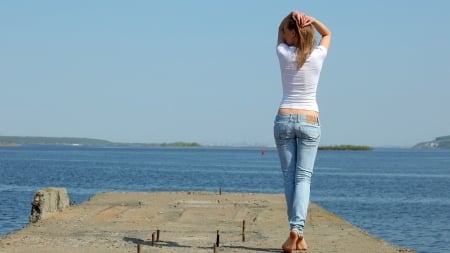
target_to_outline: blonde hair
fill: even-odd
[[[300,69],[306,61],[312,52],[314,48],[315,44],[315,31],[312,25],[309,25],[302,28],[298,26],[294,18],[290,15],[282,22],[285,22],[286,26],[289,30],[295,30],[297,37],[297,43],[293,46],[297,46],[297,55],[296,59],[297,65],[297,69]]]

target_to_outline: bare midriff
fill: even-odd
[[[297,114],[309,116],[318,118],[319,117],[319,113],[316,111],[301,109],[284,108],[280,108],[278,111],[278,114]]]
[[[305,115],[308,123],[316,123],[318,122],[319,114],[318,112],[310,110],[298,109],[285,108],[281,108],[278,110],[278,114],[284,114],[301,115]]]

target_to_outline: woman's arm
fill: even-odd
[[[283,22],[282,22],[279,27],[278,30],[278,36],[277,45],[282,44],[280,43],[284,43],[283,32]]]
[[[331,32],[327,27],[327,26],[315,18],[307,15],[298,11],[293,11],[291,15],[297,22],[298,26],[302,28],[311,24],[312,24],[315,29],[320,33],[322,37],[319,44],[327,48],[327,50],[330,46],[331,40]]]
[[[328,49],[330,47],[331,41],[331,32],[325,24],[313,17],[309,16],[312,22],[312,24],[314,27],[322,37],[319,44],[323,46]]]
[[[284,29],[285,21],[291,14],[288,15],[288,16],[283,19],[279,26],[278,31],[278,38],[277,45],[282,44],[280,43],[285,43],[284,38]]]

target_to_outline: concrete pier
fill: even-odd
[[[111,192],[95,195],[90,201],[55,212],[46,218],[34,223],[21,230],[3,237],[0,241],[0,251],[5,253],[52,252],[74,253],[79,252],[105,253],[142,252],[192,253],[231,252],[281,252],[281,246],[289,234],[284,196],[280,194],[219,193],[201,192]],[[357,253],[365,252],[376,253],[414,252],[392,245],[367,233],[315,204],[311,204],[305,232],[305,238],[309,247],[308,252],[334,252]],[[217,240],[218,231],[220,231],[220,245],[214,250]],[[245,221],[245,242],[242,238],[244,219]],[[158,240],[152,239],[156,234],[158,234]]]

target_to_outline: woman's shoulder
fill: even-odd
[[[276,47],[278,53],[285,54],[289,54],[287,53],[291,54],[296,52],[297,48],[292,46],[290,46],[285,43],[281,43],[277,45],[277,49]]]
[[[277,49],[290,49],[294,48],[295,50],[295,47],[291,46],[287,45],[289,44],[284,43],[280,43],[277,45]]]
[[[313,51],[314,55],[315,54],[326,56],[328,51],[328,50],[325,46],[319,45],[315,47]]]
[[[317,45],[314,50],[315,50],[326,53],[328,50],[325,46],[321,45]]]

